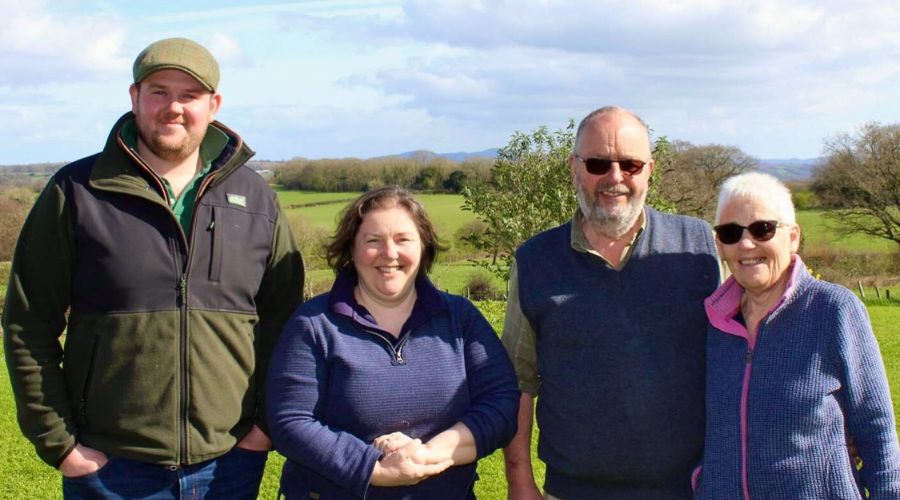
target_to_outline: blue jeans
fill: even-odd
[[[116,457],[109,457],[109,462],[96,472],[75,478],[63,478],[63,497],[68,500],[95,499],[150,499],[154,500],[173,499],[256,499],[268,453],[245,450],[235,447],[223,456],[203,463],[173,468]]]

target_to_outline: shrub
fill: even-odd
[[[483,221],[479,219],[474,219],[460,226],[454,234],[453,238],[455,247],[476,250],[484,245],[480,243],[485,240],[487,236],[488,225]]]
[[[330,290],[334,280],[333,274],[327,274],[329,275],[323,278],[314,279],[307,275],[305,280],[303,294],[303,300],[305,301]]]
[[[502,295],[493,282],[491,275],[483,271],[476,271],[470,275],[465,285],[466,296],[471,300],[479,301],[486,300],[496,300],[500,299]]]
[[[306,270],[327,268],[327,264],[325,260],[325,248],[330,238],[328,231],[324,228],[312,224],[309,219],[300,214],[288,213],[287,216],[294,238],[303,256],[304,264]]]
[[[34,192],[25,188],[12,188],[0,192],[0,261],[7,261],[11,260],[15,249],[15,245],[25,219],[33,203],[35,196]]]
[[[877,253],[873,252],[857,253],[816,247],[802,251],[801,256],[808,267],[814,268],[816,272],[821,274],[821,279],[851,287],[858,279],[900,275],[900,253]]]

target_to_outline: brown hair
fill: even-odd
[[[366,192],[352,202],[342,211],[338,225],[331,242],[326,248],[326,258],[330,267],[337,273],[353,266],[352,257],[354,240],[365,215],[373,210],[400,207],[407,211],[417,228],[423,246],[423,250],[418,275],[423,276],[430,271],[438,252],[447,249],[440,241],[424,208],[408,191],[398,186],[388,186]]]

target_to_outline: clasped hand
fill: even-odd
[[[438,457],[424,444],[418,439],[413,439],[402,433],[396,432],[391,434],[380,436],[373,443],[375,447],[382,451],[382,457],[375,465],[371,481],[372,486],[400,486],[416,484],[431,476],[441,473],[453,464],[453,460]]]

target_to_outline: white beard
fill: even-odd
[[[617,206],[607,211],[597,200],[599,193],[605,192],[628,193],[628,188],[623,185],[602,188],[598,185],[598,191],[591,199],[584,193],[581,182],[577,182],[576,192],[579,206],[587,222],[598,232],[613,239],[619,239],[629,231],[637,221],[642,211],[647,192],[646,191],[640,196],[632,196],[625,206]]]

